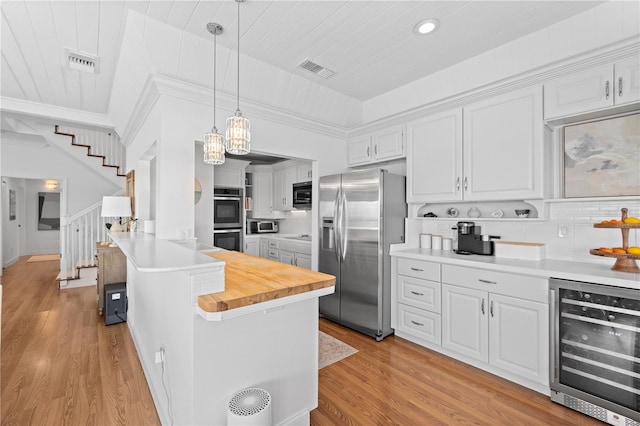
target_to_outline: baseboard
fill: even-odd
[[[310,410],[304,410],[280,422],[278,426],[308,426],[310,423]]]

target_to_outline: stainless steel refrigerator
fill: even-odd
[[[323,177],[319,178],[319,271],[334,275],[336,279],[335,293],[320,298],[320,314],[328,319],[381,340],[392,332],[390,325],[390,244],[404,242],[404,221],[407,209],[405,198],[405,177],[392,174],[379,168]]]

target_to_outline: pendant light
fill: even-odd
[[[238,31],[237,44],[238,48],[237,89],[237,108],[235,114],[227,118],[226,127],[226,149],[230,154],[243,155],[250,153],[250,124],[249,120],[242,116],[239,106],[239,92],[240,70],[240,3],[244,0],[235,0],[238,4]]]
[[[207,24],[207,29],[214,37],[213,78],[214,100],[213,127],[211,131],[205,134],[204,139],[203,152],[204,150],[204,163],[215,165],[223,164],[225,161],[225,149],[224,136],[218,132],[215,124],[216,108],[216,68],[217,62],[216,58],[217,42],[217,36],[223,32],[223,27],[216,23],[211,22]]]

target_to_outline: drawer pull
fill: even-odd
[[[485,302],[484,297],[481,302],[481,312],[483,316],[485,313]]]
[[[422,272],[425,270],[417,268],[413,267],[409,268],[414,271]]]
[[[477,280],[483,283],[490,284],[497,284],[497,282],[495,281],[486,280],[482,279],[479,279]]]
[[[490,303],[490,313],[491,317],[494,317],[494,303],[492,300]]]
[[[412,294],[419,296],[424,296],[424,293],[420,293],[415,291],[411,291]]]
[[[411,324],[412,323],[415,325],[423,327],[425,325],[422,323],[420,323],[413,320],[411,320]]]

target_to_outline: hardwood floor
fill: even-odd
[[[96,288],[92,286],[59,291],[55,279],[60,268],[57,261],[26,263],[27,255],[3,271],[3,281],[1,396],[1,425],[77,425],[139,425],[160,423],[132,340],[125,323],[105,326],[103,318],[97,315]]]
[[[390,336],[380,342],[321,318],[319,329],[355,347],[359,352],[336,363],[321,369],[319,373],[319,397],[318,408],[311,413],[311,425],[530,425],[603,425],[601,422],[551,402],[548,397],[478,369],[424,348],[396,336]]]
[[[85,424],[89,425],[160,424],[126,323],[107,326],[97,314],[95,286],[58,291],[55,279],[58,269],[58,262],[39,262],[26,264],[26,256],[3,272],[1,398],[1,425],[34,425]],[[311,425],[485,425],[603,425],[598,421],[553,403],[547,397],[393,336],[379,342],[323,319],[319,322],[321,330],[356,347],[358,353],[319,371],[319,407],[311,413]]]

